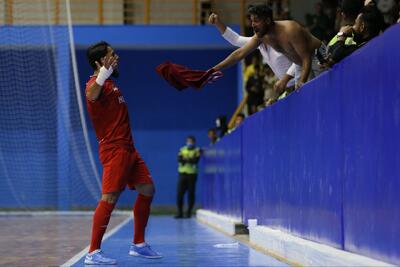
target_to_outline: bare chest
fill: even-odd
[[[264,39],[263,43],[267,46],[269,45],[270,46],[275,50],[280,53],[283,54],[292,61],[296,63],[300,60],[298,54],[288,39],[284,36],[280,36],[273,38],[269,37]]]

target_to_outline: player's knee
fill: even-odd
[[[114,193],[110,193],[102,194],[102,201],[105,201],[109,203],[110,204],[115,204],[118,200],[120,193],[121,192],[116,192]]]
[[[139,193],[146,196],[154,196],[155,192],[155,188],[153,184],[143,184],[139,186],[137,186],[138,193]]]
[[[145,189],[145,193],[149,196],[154,196],[155,192],[155,188],[154,185],[150,184],[148,185],[147,185]]]

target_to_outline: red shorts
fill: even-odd
[[[126,186],[133,190],[136,184],[153,184],[153,182],[149,171],[144,161],[136,150],[120,147],[117,147],[105,150],[100,152],[100,159],[103,166],[102,187],[102,194],[108,193],[119,192],[123,192]]]

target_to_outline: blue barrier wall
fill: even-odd
[[[399,197],[400,179],[400,83],[397,67],[400,63],[400,25],[396,25],[326,73],[308,83],[298,92],[246,120],[242,127],[242,143],[226,147],[227,140],[223,140],[211,150],[231,150],[242,146],[242,163],[237,159],[235,164],[242,164],[243,222],[251,218],[257,218],[260,224],[280,229],[301,237],[392,263],[400,265],[400,201]],[[229,176],[217,173],[204,176],[205,180],[218,180],[212,182],[215,188],[230,182]],[[228,194],[219,194],[208,197],[207,207],[213,207],[232,196]],[[222,206],[216,212],[228,214]],[[208,167],[206,158],[204,168]],[[236,139],[229,136],[224,139]]]
[[[243,130],[243,155],[244,199],[244,219],[255,218],[262,224],[281,229],[288,230],[294,234],[313,240],[323,241],[336,247],[342,247],[341,227],[342,175],[340,168],[342,161],[342,142],[340,133],[341,123],[341,107],[337,105],[341,99],[339,90],[328,85],[333,82],[328,75],[324,75],[317,80],[311,82],[299,93],[271,107],[260,116],[254,116],[248,119]]]
[[[242,150],[241,146],[242,132],[241,127],[229,135],[229,138],[224,138],[215,146],[207,148],[204,152],[204,157],[202,157],[201,166],[202,173],[200,174],[202,186],[202,202],[203,208],[242,220],[242,196],[243,192],[242,179]]]
[[[337,67],[337,72],[343,73],[339,85],[347,99],[354,99],[353,103],[347,101],[343,103],[343,138],[344,158],[343,167],[344,187],[343,191],[344,197],[344,245],[346,249],[381,258],[400,265],[400,140],[400,81],[399,72],[397,68],[400,64],[400,24],[387,31],[384,36],[370,44],[356,55],[354,61],[347,60],[341,65]],[[346,69],[358,69],[354,74],[348,73]]]

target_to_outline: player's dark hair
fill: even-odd
[[[189,140],[193,141],[193,143],[196,143],[196,138],[195,137],[190,135],[190,136],[187,137],[187,139],[191,139]]]
[[[355,20],[359,13],[360,13],[364,6],[364,0],[342,0],[341,7],[341,11],[348,17],[354,20]]]
[[[272,9],[265,4],[261,4],[257,5],[250,5],[248,8],[248,14],[251,15],[256,16],[261,19],[265,20],[269,18],[272,22],[273,20],[273,14]]]
[[[244,113],[240,113],[236,116],[239,117],[245,118],[245,114]]]
[[[107,54],[107,49],[110,45],[106,42],[105,41],[101,41],[97,43],[90,46],[87,50],[87,58],[92,69],[95,70],[97,69],[96,62],[95,64],[96,61],[100,63],[101,58],[105,57]]]
[[[363,8],[361,12],[362,16],[361,18],[364,22],[366,26],[366,28],[369,34],[369,38],[371,39],[379,35],[381,31],[383,28],[384,23],[384,19],[382,14],[378,8],[374,5],[368,5]]]

